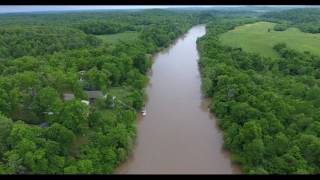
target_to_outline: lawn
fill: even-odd
[[[139,33],[134,31],[128,31],[126,32],[113,34],[107,35],[97,35],[97,37],[103,40],[103,42],[111,43],[112,44],[117,42],[121,40],[122,41],[131,41],[137,39]]]
[[[278,57],[277,53],[273,50],[273,46],[278,43],[286,43],[288,47],[296,50],[301,52],[308,51],[316,55],[320,55],[320,34],[305,33],[296,28],[290,28],[285,31],[274,31],[273,29],[274,23],[264,22],[256,22],[258,23],[248,24],[237,27],[233,30],[227,32],[221,35],[220,39],[224,45],[228,45],[234,47],[240,47],[247,52],[251,52],[258,53],[265,56],[272,57]],[[267,32],[269,28],[272,31]]]

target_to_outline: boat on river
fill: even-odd
[[[146,116],[146,110],[143,110],[142,112],[141,110],[142,116]]]

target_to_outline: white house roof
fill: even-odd
[[[67,100],[65,101],[71,100],[75,98],[74,94],[70,93],[65,93],[64,96],[64,100]]]
[[[102,98],[103,97],[103,93],[100,91],[85,91],[85,92],[88,96],[90,98]]]

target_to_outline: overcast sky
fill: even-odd
[[[97,6],[90,5],[82,6],[79,5],[75,6],[66,6],[68,5],[60,6],[53,6],[55,5],[47,6],[49,5],[45,6],[37,5],[39,6],[34,5],[30,6],[15,6],[9,5],[11,6],[0,6],[0,13],[19,12],[31,12],[48,11],[52,11],[79,10],[86,10],[105,9],[140,9],[155,8],[159,8],[178,7],[176,6],[151,6],[153,5],[147,6],[123,6],[125,5],[119,6],[101,6],[103,5]],[[189,7],[187,6],[177,6],[180,7]]]
[[[144,6],[135,6],[133,5],[127,6],[121,5],[123,6],[101,6],[103,5],[97,6],[91,6],[89,5],[83,6],[77,5],[79,6],[68,6],[66,5],[62,6],[50,5],[52,6],[47,5],[45,6],[41,5],[23,6],[22,5],[16,6],[10,5],[4,6],[6,5],[0,5],[0,13],[5,13],[24,12],[32,12],[47,11],[51,11],[80,10],[86,10],[105,9],[140,9],[155,8],[159,8],[178,7],[213,7],[211,6],[156,6],[152,5]],[[232,6],[235,7],[239,7],[237,6]]]
[[[236,8],[242,6],[236,5],[220,5],[216,6],[212,5],[210,6],[190,5],[189,6],[183,5],[179,6],[175,5],[174,7],[173,5],[167,6],[169,5],[164,6],[146,5],[142,6],[128,5],[113,6],[109,5],[110,6],[102,5],[59,5],[61,6],[55,5],[27,5],[29,6],[23,5],[0,5],[0,13],[6,13],[27,12],[31,12],[52,11],[56,11],[77,10],[87,10],[108,9],[135,9],[166,8],[170,8],[197,7],[230,7]],[[280,6],[274,5],[268,5],[266,6],[273,7],[278,7]],[[292,6],[295,7],[300,7],[298,6]]]

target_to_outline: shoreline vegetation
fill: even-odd
[[[273,46],[274,51],[278,54],[278,58],[269,58],[256,53],[249,53],[242,49],[223,45],[220,39],[220,35],[243,25],[252,23],[250,19],[243,19],[225,20],[221,19],[210,23],[207,25],[208,33],[197,42],[200,55],[199,63],[201,71],[203,92],[211,99],[209,108],[218,118],[218,124],[222,128],[224,136],[224,147],[232,152],[232,161],[240,166],[243,173],[256,174],[317,174],[319,170],[320,147],[319,130],[319,92],[320,79],[319,72],[320,57],[313,55],[308,52],[302,53],[289,48],[285,43],[278,43]]]

